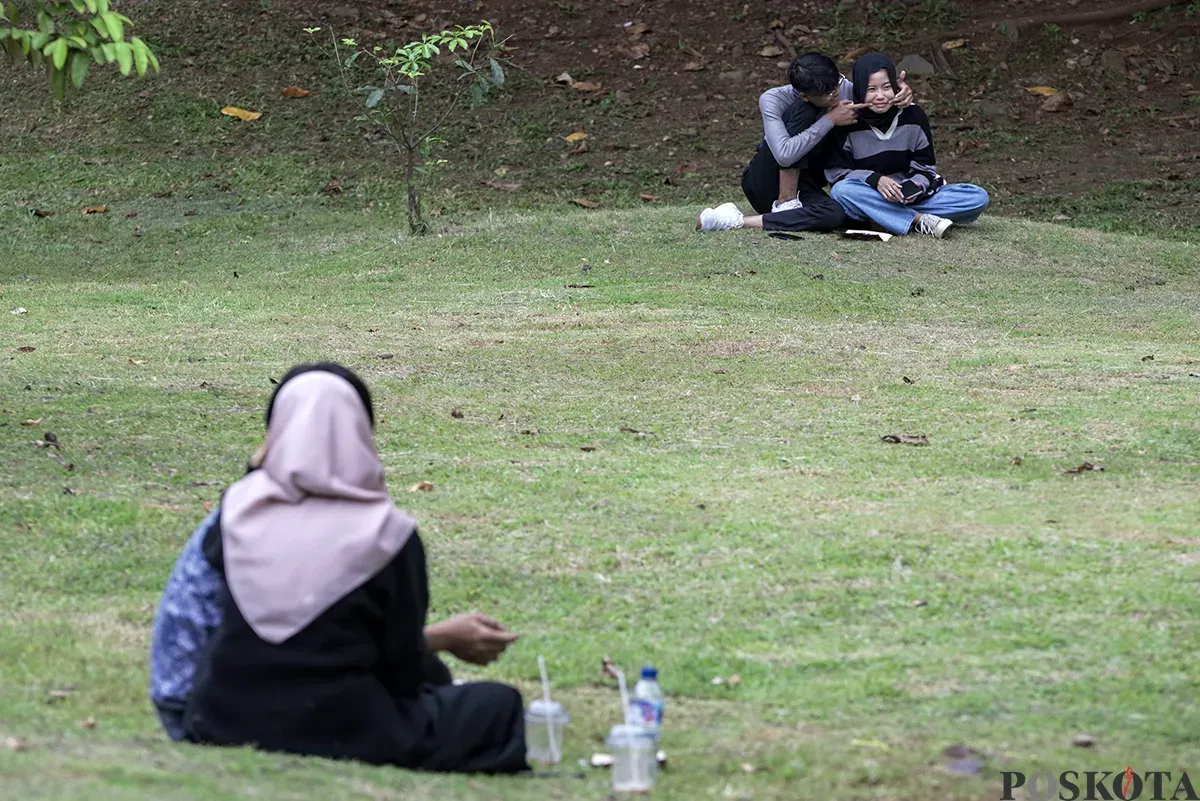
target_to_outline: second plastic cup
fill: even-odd
[[[614,760],[612,767],[612,787],[614,792],[625,793],[646,793],[653,789],[657,773],[656,744],[653,730],[635,725],[620,724],[612,727],[607,742]]]
[[[559,702],[540,699],[530,703],[525,715],[527,750],[527,760],[544,764],[558,764],[561,760],[564,727],[569,723],[569,717]]]

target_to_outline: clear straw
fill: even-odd
[[[547,714],[546,718],[550,748],[551,763],[558,764],[561,760],[561,756],[558,751],[554,733],[554,722],[549,705],[551,700],[549,680],[544,657],[539,654],[538,659],[538,664],[541,678],[544,700],[547,706]]]
[[[632,725],[632,719],[630,715],[630,702],[624,673],[620,670],[614,667],[613,670],[617,676],[623,712],[623,718],[626,725]]]

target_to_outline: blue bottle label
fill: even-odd
[[[661,727],[663,711],[663,704],[641,699],[634,699],[631,705],[635,722],[645,726]]]

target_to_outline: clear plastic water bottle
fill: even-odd
[[[642,669],[640,679],[635,686],[631,702],[631,717],[634,723],[653,731],[656,741],[660,736],[665,697],[657,681],[657,670],[653,667],[647,666]]]

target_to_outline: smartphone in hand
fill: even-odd
[[[905,203],[910,203],[919,199],[924,195],[925,191],[922,187],[913,181],[909,180],[901,183],[901,190]]]

